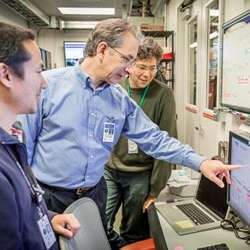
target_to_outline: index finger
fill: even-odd
[[[225,168],[229,169],[227,170],[232,170],[241,168],[243,166],[239,165],[233,165],[225,164],[225,166],[224,164]]]

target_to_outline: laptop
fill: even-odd
[[[198,185],[195,198],[191,199],[186,199],[178,202],[168,203],[163,202],[157,204],[157,209],[178,234],[183,235],[203,231],[212,229],[220,227],[220,221],[226,217],[227,209],[227,188],[221,188],[206,178],[207,177],[202,176]]]

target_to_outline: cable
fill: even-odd
[[[243,226],[239,224],[241,224],[241,220],[235,215],[232,213],[233,214],[232,218],[228,219],[225,219],[221,221],[220,225],[222,229],[233,232],[235,234],[236,238],[244,240],[246,244],[250,245],[250,232],[247,226]]]

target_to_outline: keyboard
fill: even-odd
[[[176,205],[176,207],[177,207],[186,215],[197,225],[201,225],[215,222],[212,219],[196,206],[192,203],[186,203],[188,204],[184,204]]]
[[[199,248],[196,250],[229,250],[228,246],[224,243],[220,243],[222,244],[213,245],[205,247]]]

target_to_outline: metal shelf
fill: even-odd
[[[174,31],[142,31],[142,34],[146,36],[159,37],[163,37],[167,38],[174,33],[172,32]]]

